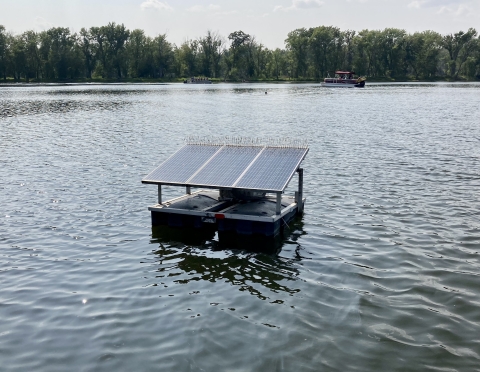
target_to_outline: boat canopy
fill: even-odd
[[[334,74],[355,74],[355,72],[353,71],[343,71],[339,70],[334,72],[336,73]]]

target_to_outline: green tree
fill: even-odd
[[[53,67],[49,58],[50,56],[50,51],[52,42],[50,34],[46,31],[42,31],[38,36],[40,45],[39,47],[40,69],[40,73],[43,79],[55,79],[54,74]]]
[[[114,73],[120,79],[126,75],[127,61],[126,62],[125,44],[129,38],[130,32],[123,24],[119,25],[115,24],[115,22],[110,22],[107,26],[103,26],[102,30],[106,40],[106,48],[107,58],[111,61],[110,65],[113,69],[109,75],[113,77]]]
[[[224,43],[222,39],[217,33],[213,33],[210,31],[208,31],[206,37],[200,38],[198,42],[201,49],[200,57],[201,63],[200,61],[202,73],[203,75],[209,77],[217,77],[220,72],[220,60],[222,55]]]
[[[226,77],[231,75],[236,79],[247,79],[253,75],[254,75],[254,69],[253,50],[256,44],[254,39],[251,35],[247,34],[240,30],[231,33],[228,37],[231,42],[229,53],[225,54],[226,61],[225,62],[226,71],[225,75]]]
[[[405,42],[406,32],[403,30],[392,28],[388,28],[381,32],[381,41],[382,49],[381,58],[379,62],[382,66],[381,68],[383,72],[384,76],[392,77],[393,78],[406,76],[405,55]]]
[[[197,40],[190,41],[188,40],[181,44],[180,48],[175,48],[175,61],[177,66],[176,70],[179,75],[184,77],[186,76],[190,77],[196,75],[198,71],[197,67],[198,63],[199,49],[199,44]]]
[[[126,49],[128,57],[129,66],[128,70],[130,76],[135,77],[139,77],[144,76],[149,73],[145,69],[146,65],[145,60],[145,54],[147,50],[147,44],[146,46],[147,39],[145,35],[143,30],[136,29],[131,32],[126,45]]]
[[[348,30],[343,32],[342,33],[342,37],[344,44],[344,60],[342,65],[344,69],[348,70],[352,70],[353,68],[353,62],[355,49],[354,44],[354,40],[356,35],[355,31]]]
[[[313,31],[313,29],[306,30],[305,28],[302,28],[289,32],[286,41],[285,39],[286,48],[291,56],[293,67],[293,73],[296,78],[307,75],[308,63],[309,39]]]
[[[252,46],[253,65],[254,69],[254,73],[255,77],[263,79],[265,78],[269,78],[269,70],[267,69],[270,59],[271,51],[262,44],[261,43],[257,44],[255,42]]]
[[[239,70],[240,76],[244,79],[249,79],[257,74],[255,63],[255,53],[258,46],[254,37],[252,35],[248,41],[244,43],[244,46],[240,48],[243,52],[243,62],[245,63],[239,65]]]
[[[279,48],[276,48],[272,53],[272,59],[273,75],[278,81],[280,76],[284,75],[288,75],[288,72],[286,68],[287,64],[287,56],[286,51]]]
[[[73,80],[85,77],[85,63],[84,54],[79,42],[79,35],[75,33],[71,36],[72,44],[69,55],[68,72],[68,77]]]
[[[343,35],[338,28],[329,26],[329,27],[322,26],[314,29],[309,39],[309,45],[311,53],[313,69],[316,78],[320,78],[326,76],[327,71],[331,70],[335,70],[343,67],[344,60],[343,55]]]
[[[48,53],[48,55],[43,55],[49,60],[49,68],[53,74],[52,78],[59,80],[63,80],[67,79],[71,65],[74,60],[72,57],[72,50],[76,41],[74,36],[70,35],[70,29],[59,27],[50,29],[46,31],[47,37],[43,38],[48,40],[48,46],[45,45],[46,49],[49,45],[49,50],[43,50],[41,54]]]
[[[356,51],[354,59],[354,69],[361,75],[365,75],[375,77],[385,77],[387,73],[388,60],[387,62],[386,57],[384,43],[384,38],[381,31],[375,30],[361,30],[358,34],[354,41]]]
[[[477,34],[477,30],[471,28],[466,32],[461,31],[457,33],[443,36],[442,46],[448,51],[449,58],[450,58],[447,64],[449,76],[453,78],[457,78],[463,64],[473,52],[476,44],[474,39]]]
[[[417,32],[406,37],[405,48],[405,61],[411,69],[416,79],[425,78],[434,78],[437,74],[437,65],[438,65],[441,48],[442,37],[438,33],[431,31],[426,31],[422,32]]]
[[[110,62],[107,55],[107,41],[105,31],[105,27],[91,27],[89,32],[95,47],[96,53],[96,61],[94,70],[96,74],[104,78],[108,76],[108,72],[110,71]]]
[[[95,67],[96,59],[96,49],[95,38],[88,29],[82,28],[79,35],[78,44],[82,52],[85,63],[85,73],[87,78],[90,79],[92,78],[92,74]]]
[[[154,63],[155,67],[154,76],[152,77],[159,77],[164,78],[173,68],[173,57],[174,57],[172,44],[168,42],[166,38],[166,34],[162,34],[155,37],[152,42]]]
[[[25,78],[28,83],[30,78],[34,78],[39,79],[40,63],[40,58],[38,46],[38,35],[33,31],[27,31],[21,35],[24,43],[26,63],[25,70]]]
[[[21,35],[17,35],[9,37],[10,51],[11,55],[10,64],[13,75],[15,81],[20,81],[22,76],[25,72],[27,67],[26,50],[24,40]]]
[[[8,35],[4,26],[0,24],[0,73],[4,80],[5,82],[7,78],[8,52]]]

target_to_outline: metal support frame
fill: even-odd
[[[279,215],[281,214],[281,209],[282,205],[281,204],[282,198],[282,194],[281,192],[277,192],[276,195],[276,214]]]
[[[296,201],[298,208],[298,213],[302,213],[303,211],[303,168],[299,168],[297,169],[298,175],[298,190],[296,193]]]
[[[158,204],[160,204],[161,206],[162,202],[162,193],[161,184],[158,184]]]
[[[191,193],[191,187],[190,186],[186,186],[186,194],[190,195]]]

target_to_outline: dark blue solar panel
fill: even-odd
[[[231,187],[249,165],[261,151],[263,147],[248,147],[244,146],[240,147],[226,146],[212,158],[205,167],[200,170],[188,183],[198,185],[205,185]]]
[[[178,151],[153,171],[142,180],[147,181],[171,183],[184,183],[209,159],[222,147],[220,146],[190,145],[186,145]]]
[[[268,190],[274,190],[283,191],[299,165],[306,153],[308,149],[296,148],[272,148],[265,149],[235,186],[237,188]]]

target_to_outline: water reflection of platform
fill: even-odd
[[[193,282],[195,288],[202,288],[200,281],[209,281],[208,288],[211,289],[211,282],[220,281],[231,284],[231,290],[237,290],[248,293],[263,300],[267,300],[273,297],[278,298],[280,291],[292,295],[300,291],[296,282],[299,275],[297,265],[291,260],[268,254],[251,254],[250,251],[238,252],[219,251],[220,249],[210,248],[220,246],[214,241],[206,241],[198,246],[183,245],[176,241],[164,240],[167,236],[171,238],[184,230],[165,227],[153,228],[153,234],[152,244],[157,245],[153,252],[154,257],[158,266],[155,273],[155,280],[161,283],[166,288],[176,284],[184,285]],[[192,238],[184,234],[185,241],[192,243]],[[270,301],[271,304],[282,304],[283,301]],[[221,304],[212,302],[211,306],[215,306]]]

